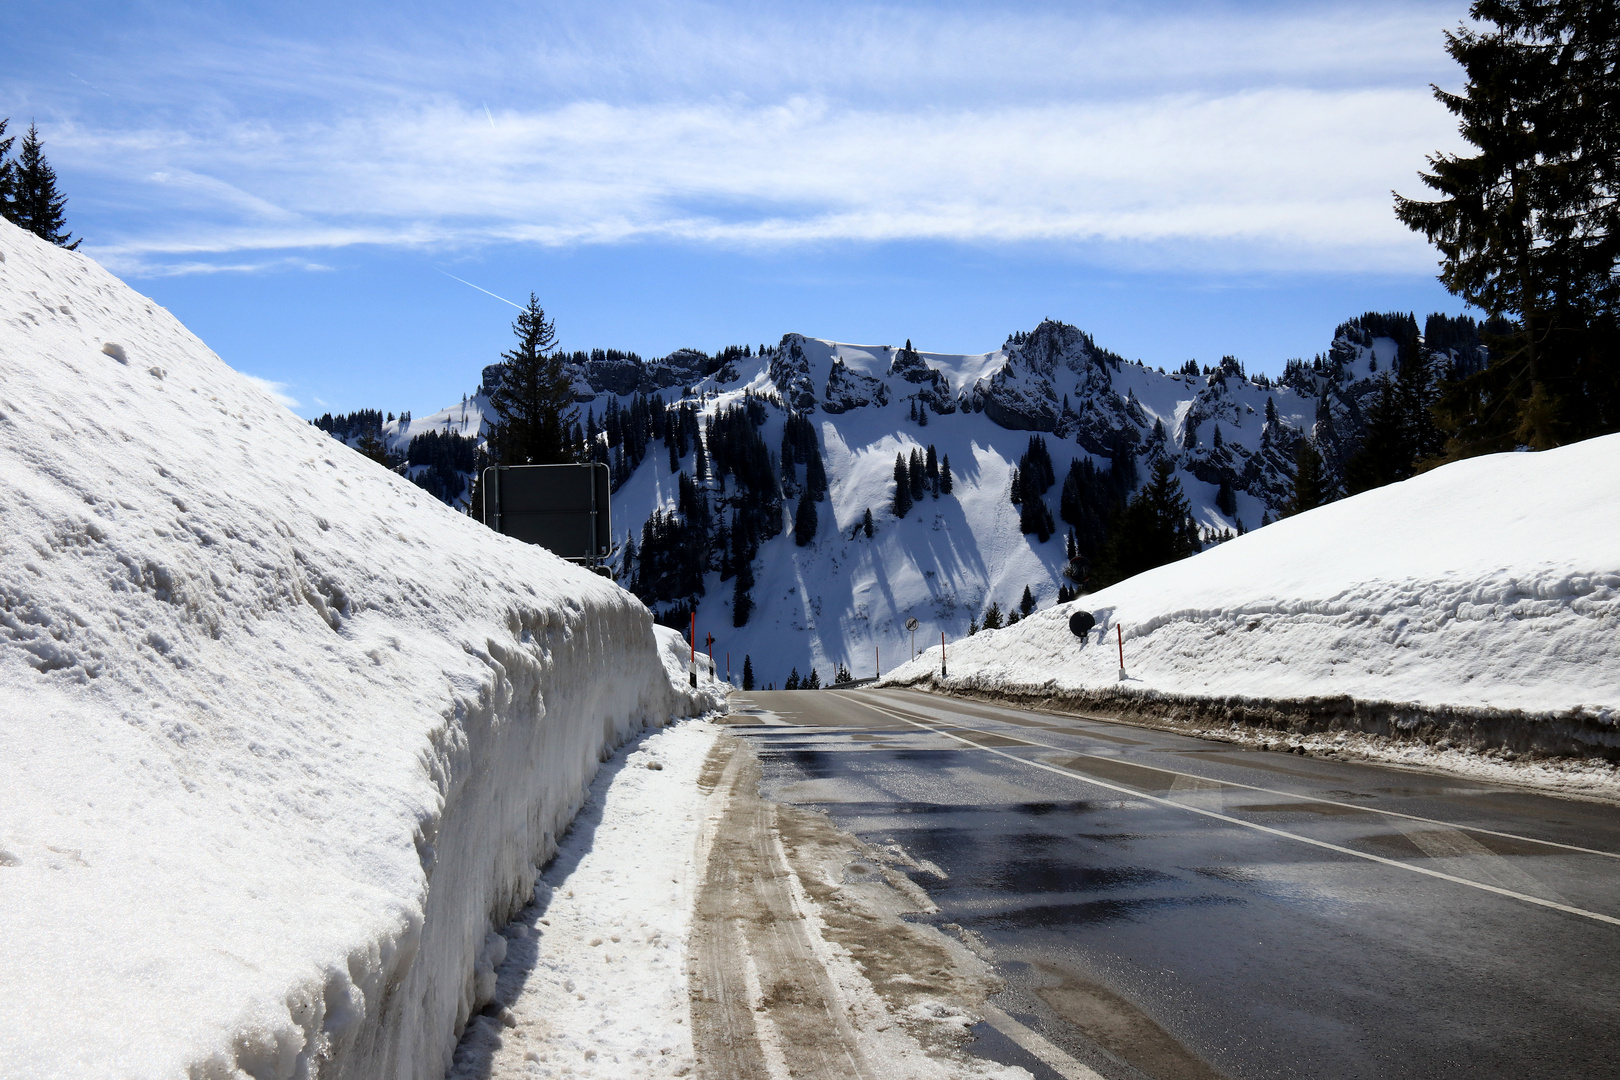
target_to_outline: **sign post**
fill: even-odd
[[[908,617],[905,626],[906,630],[910,632],[911,638],[911,656],[914,661],[916,657],[915,638],[915,633],[919,626],[918,620],[914,617]]]
[[[1119,668],[1118,677],[1119,681],[1125,681],[1127,677],[1123,657],[1122,628],[1122,624],[1116,624],[1116,628],[1119,653]]]
[[[947,678],[946,652],[946,642],[944,630],[941,630],[941,680]]]

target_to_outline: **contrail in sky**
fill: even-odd
[[[481,287],[435,267],[442,274],[488,295],[520,310],[524,310],[522,306]]]
[[[492,129],[496,127],[495,123],[486,102],[483,107]]]

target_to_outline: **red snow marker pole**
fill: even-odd
[[[697,687],[697,679],[695,659],[695,610],[691,615],[689,669],[689,682],[692,687]]]
[[[880,678],[881,674],[879,647],[874,646],[875,677]]]
[[[1123,660],[1122,624],[1116,624],[1116,628],[1119,652],[1119,673],[1118,677],[1120,681],[1124,681],[1127,677]]]
[[[941,645],[942,649],[941,662],[941,679],[947,678],[946,651],[946,641],[944,631],[941,631]]]

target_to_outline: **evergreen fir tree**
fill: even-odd
[[[563,357],[555,351],[554,323],[546,318],[536,296],[532,293],[527,307],[520,312],[512,327],[519,341],[515,349],[502,354],[503,360],[500,384],[490,396],[490,405],[496,416],[492,437],[498,464],[509,465],[566,463],[570,459],[565,440],[577,417],[571,380],[564,367]]]
[[[870,508],[865,508],[863,515],[863,519],[861,525],[861,529],[865,537],[869,539],[874,535],[874,524],[872,514]]]
[[[1408,430],[1407,418],[1394,381],[1386,375],[1380,378],[1378,396],[1368,411],[1366,427],[1359,447],[1344,464],[1345,487],[1353,494],[1408,478],[1414,471],[1415,449]]]
[[[1022,620],[1023,616],[1018,609],[1014,608],[1008,612],[1006,623],[1008,627],[1015,625]]]
[[[993,630],[1002,628],[1004,624],[1004,618],[998,603],[993,600],[984,613],[982,625],[984,629]]]
[[[41,238],[70,250],[78,248],[80,240],[71,238],[65,226],[64,208],[67,198],[57,192],[55,172],[43,156],[36,125],[31,124],[23,139],[19,154],[9,176],[9,217],[16,224]]]
[[[751,614],[752,607],[751,590],[755,582],[750,560],[743,560],[735,567],[735,575],[733,601],[733,626],[739,628],[745,626]]]
[[[743,687],[744,691],[752,691],[755,687],[755,679],[750,656],[745,654],[742,673]]]
[[[974,618],[970,618],[970,622],[967,631],[967,636],[974,636],[979,632],[980,628],[978,621]]]
[[[953,487],[953,479],[948,454],[942,457],[940,479],[940,490],[942,494],[950,495]]]
[[[15,136],[7,137],[5,133],[9,123],[9,118],[0,118],[0,217],[15,224],[17,223],[13,201],[15,183],[14,178],[15,166],[10,157],[11,148],[15,140]]]
[[[1620,160],[1620,127],[1614,116],[1620,89],[1615,5],[1574,0],[1475,0],[1469,12],[1476,25],[1446,33],[1446,49],[1468,77],[1461,94],[1434,88],[1435,97],[1459,119],[1460,134],[1479,151],[1471,156],[1436,154],[1420,180],[1441,197],[1433,202],[1396,197],[1395,214],[1405,225],[1424,234],[1442,255],[1440,279],[1452,292],[1496,319],[1489,366],[1448,386],[1435,409],[1452,458],[1528,445],[1540,449],[1620,428],[1620,204],[1615,162]]]
[[[937,499],[940,494],[940,476],[938,458],[934,444],[929,444],[926,449],[925,466],[925,485],[933,498]]]
[[[812,667],[810,674],[803,684],[803,688],[808,689],[821,689],[821,684],[816,669]]]
[[[796,690],[800,689],[801,683],[799,674],[795,666],[791,671],[789,676],[783,687],[784,690]]]
[[[818,450],[813,449],[807,459],[806,468],[806,485],[807,493],[816,501],[824,501],[827,497],[828,483],[823,460]]]
[[[1301,440],[1296,456],[1296,468],[1292,497],[1282,516],[1289,516],[1314,508],[1331,500],[1331,493],[1324,474],[1324,462],[1311,439],[1307,438]],[[1270,523],[1263,518],[1262,525]]]
[[[908,515],[912,505],[909,467],[903,453],[897,453],[894,471],[895,491],[893,507],[895,517],[902,520]]]
[[[1278,417],[1273,398],[1268,395],[1265,411],[1265,423],[1274,425],[1278,423]]]
[[[818,519],[815,500],[807,491],[799,500],[798,507],[795,516],[795,528],[794,533],[795,543],[799,546],[807,546],[813,542],[818,526]]]
[[[1161,457],[1156,463],[1150,480],[1116,517],[1096,573],[1097,585],[1108,585],[1153,568],[1197,553],[1202,547],[1197,525],[1192,518],[1189,505],[1169,459]]]
[[[1019,603],[1019,609],[1022,614],[1026,616],[1035,610],[1037,603],[1030,586],[1026,585]]]
[[[913,503],[920,501],[925,495],[926,487],[926,470],[921,451],[914,448],[910,456],[908,467],[908,472],[910,491]]]

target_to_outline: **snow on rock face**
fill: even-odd
[[[552,852],[606,749],[647,724],[716,707],[716,692],[688,692],[672,634],[655,630],[644,607],[614,585],[491,532],[289,414],[249,379],[230,370],[177,321],[90,261],[0,223],[0,841],[0,1060],[8,1077],[438,1076],[489,981],[491,932],[530,899],[536,866]]]
[[[1118,686],[1117,627],[1122,627],[1127,687],[1190,695],[1290,699],[1335,695],[1424,706],[1586,713],[1605,725],[1620,721],[1620,515],[1611,479],[1620,469],[1620,434],[1540,453],[1500,454],[1451,464],[1419,477],[1318,508],[1064,605],[1039,611],[1016,626],[952,643],[948,655],[949,684],[986,688],[1085,690]],[[939,646],[890,674],[900,684],[939,672]],[[1080,608],[1094,612],[1098,624],[1083,643],[1070,633],[1067,619]]]

